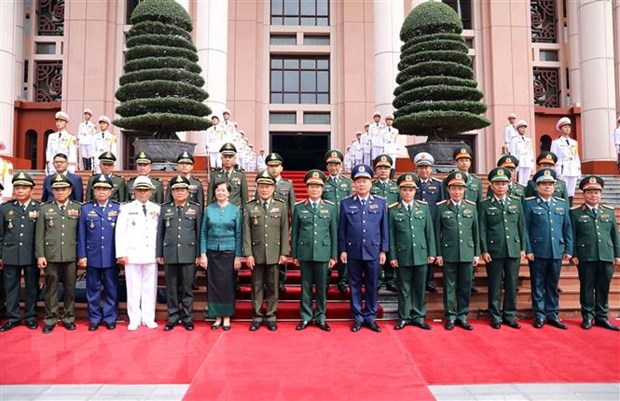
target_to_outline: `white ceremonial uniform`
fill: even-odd
[[[353,152],[353,148],[352,148],[347,152],[345,153],[344,158],[344,171],[348,173],[350,173],[352,168],[352,162],[354,157]]]
[[[373,164],[372,163],[371,154],[371,146],[370,135],[368,132],[364,131],[361,135],[360,141],[363,151],[363,159],[362,163],[369,165]]]
[[[352,161],[352,167],[356,165],[362,164],[364,161],[364,148],[362,143],[361,142],[361,138],[360,141],[356,140],[352,143],[351,147]]]
[[[371,145],[371,160],[373,160],[379,155],[384,153],[384,140],[383,131],[384,125],[380,123],[372,122],[369,127],[369,133]]]
[[[96,125],[91,121],[84,121],[79,124],[78,136],[77,134],[80,157],[88,159],[99,156],[94,153],[93,137],[96,132]]]
[[[265,159],[266,155],[262,154],[258,154],[256,158],[256,165],[257,171],[261,171],[266,169],[267,165],[266,167]]]
[[[534,163],[534,155],[533,146],[531,138],[524,135],[517,134],[512,140],[509,147],[509,153],[517,158],[519,163],[516,170],[518,174],[518,182],[522,185],[527,186]]]
[[[383,130],[384,153],[388,155],[392,158],[392,168],[395,168],[396,161],[399,152],[398,141],[399,130],[391,126],[386,125]]]
[[[116,136],[108,131],[104,131],[102,132],[97,132],[93,137],[94,157],[95,159],[94,164],[96,173],[100,173],[99,161],[98,157],[102,154],[108,152],[117,155],[116,144]]]
[[[125,273],[127,288],[127,306],[130,325],[155,324],[155,314],[158,270],[156,259],[156,238],[160,206],[148,200],[145,204],[146,208],[146,216],[143,210],[143,204],[137,200],[121,205],[115,233],[116,254],[117,258],[127,257],[128,261],[125,267]]]
[[[210,168],[218,168],[222,166],[221,161],[221,156],[219,152],[220,149],[224,143],[223,141],[224,131],[221,129],[220,124],[207,128],[206,137],[208,150],[208,154],[210,161]]]
[[[13,175],[13,164],[8,160],[4,159],[0,156],[0,183],[4,188],[0,194],[0,204],[4,203],[12,199],[13,187],[12,181]]]
[[[76,171],[77,165],[77,140],[75,136],[71,134],[66,129],[61,131],[52,133],[48,137],[46,152],[47,174],[50,175],[57,173],[53,165],[53,159],[56,154],[62,153],[68,156],[68,166],[67,170],[72,173]]]
[[[238,131],[235,127],[233,121],[229,120],[224,120],[219,123],[220,128],[223,132],[222,145],[224,143],[238,141],[240,140],[241,136]],[[238,143],[235,143],[236,147]]]
[[[504,143],[507,149],[509,149],[511,144],[514,137],[519,135],[517,131],[514,126],[515,125],[509,124],[505,126],[504,131]]]
[[[613,131],[612,135],[615,146],[616,152],[619,156],[620,154],[620,126],[619,126]],[[620,157],[619,160],[620,162]]]
[[[578,142],[572,138],[563,136],[552,141],[550,151],[557,155],[558,161],[555,167],[559,179],[565,181],[567,188],[568,196],[573,198],[575,191],[577,181],[581,176],[581,164],[578,151]]]

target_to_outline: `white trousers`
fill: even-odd
[[[569,197],[573,197],[576,189],[577,181],[580,177],[576,176],[562,176],[559,178],[566,182],[566,184],[568,195]]]
[[[129,320],[129,324],[139,325],[141,323],[155,323],[156,294],[157,290],[157,263],[147,264],[129,264],[125,265],[125,273],[127,289],[127,308]]]
[[[516,171],[518,175],[518,183],[522,185],[527,186],[527,184],[530,178],[531,171],[531,167],[517,167]]]
[[[208,152],[209,157],[210,161],[210,167],[213,168],[220,168],[222,165],[221,158],[221,154],[218,152]]]

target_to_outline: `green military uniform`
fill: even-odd
[[[207,192],[207,203],[209,204],[215,201],[214,191],[216,182],[229,182],[231,186],[231,190],[229,196],[229,202],[237,206],[242,207],[248,202],[248,187],[245,173],[237,169],[227,172],[221,168],[211,172]]]
[[[503,167],[507,169],[510,173],[511,177],[516,177],[516,167],[518,167],[518,159],[511,155],[505,155],[499,158],[496,167]],[[509,183],[507,194],[509,196],[518,198],[521,202],[526,198],[525,191],[525,186],[511,179]],[[487,190],[487,197],[492,196],[492,191],[490,187]]]
[[[157,204],[163,204],[164,200],[163,184],[157,177],[147,176],[151,181],[155,189],[152,192],[151,196],[149,200]],[[127,196],[127,201],[131,201],[135,200],[135,195],[133,186],[134,182],[137,177],[131,177],[127,182],[128,195]]]
[[[196,178],[190,176],[188,177],[189,185],[188,189],[189,193],[188,200],[199,205],[204,209],[204,191],[203,186],[200,180]],[[173,178],[171,179],[168,185],[165,197],[165,203],[173,202],[171,187]]]
[[[250,201],[245,205],[244,214],[243,250],[246,257],[253,256],[255,264],[252,274],[252,288],[253,322],[260,322],[264,320],[268,322],[275,322],[278,303],[277,286],[278,288],[277,267],[280,255],[288,255],[289,235],[289,226],[288,211],[285,203],[277,199],[270,199],[265,206],[259,197]],[[266,183],[275,184],[275,180],[269,172],[263,171],[256,177],[257,183]],[[265,314],[261,312],[262,304],[264,295],[266,295],[267,307]]]
[[[488,307],[491,318],[491,324],[493,328],[500,328],[502,320],[512,327],[517,327],[516,318],[516,301],[521,254],[525,251],[525,245],[527,241],[521,198],[506,196],[502,199],[498,199],[492,192],[489,197],[479,204],[478,208],[480,223],[480,246],[482,254],[488,253],[492,260],[486,263],[486,267],[488,279]],[[503,167],[496,167],[488,174],[489,182],[510,181],[510,171]],[[505,290],[503,308],[503,316],[500,309],[502,286]]]
[[[466,173],[468,178],[465,194],[465,199],[475,203],[475,204],[479,204],[483,199],[483,188],[481,180],[476,176],[474,174]]]
[[[437,249],[437,257],[443,258],[444,303],[446,322],[446,328],[451,329],[456,319],[457,324],[465,325],[469,308],[472,277],[473,270],[472,262],[479,254],[479,234],[477,210],[475,202],[463,199],[458,206],[450,199],[437,203],[434,220]],[[457,171],[450,174],[444,182],[447,188],[451,185],[460,185],[465,186],[466,174]]]
[[[314,318],[318,324],[325,323],[328,262],[332,259],[337,259],[337,214],[335,206],[332,202],[319,199],[315,202],[310,199],[295,204],[292,220],[292,227],[291,256],[300,261],[301,267],[302,292],[300,302],[300,314],[302,322],[309,322],[313,319],[312,300],[312,290],[314,285],[316,289],[316,313]],[[323,185],[324,175],[318,170],[310,170],[305,178],[306,185],[315,184]]]
[[[120,203],[127,201],[127,185],[123,177],[111,173],[108,177],[111,179],[113,186],[112,193],[109,199]],[[94,199],[94,190],[93,186],[95,178],[98,174],[89,176],[85,197],[85,201],[88,202]]]
[[[507,195],[511,197],[519,199],[519,201],[523,201],[525,198],[525,187],[517,182],[511,181],[508,185]],[[489,185],[486,195],[487,198],[493,196],[493,193]]]
[[[58,297],[57,292],[60,275],[63,275],[63,297],[64,313],[62,317],[64,325],[74,325],[75,318],[74,313],[74,305],[76,274],[76,257],[78,221],[81,205],[69,199],[66,204],[61,206],[55,200],[41,205],[35,228],[35,257],[40,258],[46,258],[45,278],[47,290],[45,297],[45,305],[46,313],[44,321],[46,326],[54,326],[58,318]],[[52,188],[65,187],[71,187],[71,182],[63,174],[56,174],[52,180]]]
[[[436,256],[436,245],[432,217],[427,204],[419,200],[413,200],[411,204],[406,205],[404,201],[394,203],[389,206],[389,244],[388,260],[398,260],[397,275],[398,299],[398,313],[399,321],[410,322],[419,325],[423,323],[426,315],[426,279],[428,258]],[[418,187],[416,182],[417,178],[412,174],[402,174],[398,180],[400,186]]]
[[[595,319],[595,324],[616,331],[617,327],[610,324],[608,318],[608,301],[610,284],[614,271],[614,258],[620,258],[620,240],[618,234],[616,217],[612,207],[600,204],[593,207],[585,203],[571,209],[570,214],[575,244],[573,257],[578,260],[578,266],[580,285],[580,299],[583,322],[582,327],[586,329],[590,329],[592,320]],[[579,186],[584,192],[590,189],[603,189],[604,181],[599,176],[587,176],[582,179]]]

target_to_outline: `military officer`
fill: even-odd
[[[390,113],[385,118],[385,124],[384,128],[382,132],[384,139],[384,152],[392,158],[393,162],[392,169],[395,169],[396,158],[397,158],[399,151],[399,146],[398,142],[399,136],[399,131],[397,128],[393,127],[394,115]]]
[[[369,125],[368,130],[370,141],[371,148],[371,152],[370,157],[374,160],[378,156],[384,153],[384,141],[383,132],[384,126],[381,122],[381,113],[376,110],[373,114],[373,122]]]
[[[136,170],[139,175],[131,178],[127,181],[128,195],[127,201],[132,201],[136,199],[134,192],[134,184],[138,176],[144,176],[148,178],[152,182],[154,189],[151,193],[150,201],[159,204],[163,203],[164,199],[163,186],[162,182],[157,178],[149,175],[152,168],[152,160],[150,156],[143,151],[141,151],[136,157],[135,162]]]
[[[203,210],[205,205],[204,200],[204,192],[202,184],[200,180],[191,176],[191,172],[194,166],[194,157],[187,152],[184,152],[177,157],[177,169],[179,174],[182,175],[188,179],[190,183],[188,188],[189,192],[189,200],[200,205]],[[173,183],[171,178],[165,197],[166,203],[172,202],[172,192],[171,188]]]
[[[49,135],[46,150],[47,175],[52,175],[56,173],[54,165],[55,156],[59,153],[67,155],[68,163],[67,168],[69,172],[73,173],[76,171],[78,159],[77,158],[77,138],[66,130],[67,125],[69,121],[69,117],[67,113],[60,111],[55,114],[55,124],[57,131]]]
[[[520,162],[514,156],[510,155],[504,155],[498,159],[497,167],[503,167],[507,169],[510,173],[510,180],[508,184],[507,195],[513,197],[517,197],[521,202],[525,197],[525,187],[516,181],[516,168]],[[487,197],[492,196],[493,192],[490,186],[487,189]]]
[[[112,179],[104,174],[97,174],[93,180],[94,200],[82,205],[78,222],[78,235],[77,250],[78,266],[86,270],[86,286],[87,308],[90,323],[88,331],[95,331],[103,323],[109,331],[115,329],[118,316],[117,292],[118,284],[118,271],[116,267],[115,236],[115,228],[120,208],[120,204],[110,199],[113,186]],[[103,307],[101,303],[102,288],[103,286]]]
[[[397,183],[400,189],[401,201],[389,205],[389,257],[391,267],[398,270],[397,278],[398,286],[398,321],[395,327],[396,330],[402,330],[408,323],[429,331],[431,327],[425,322],[426,310],[426,283],[427,265],[434,262],[436,253],[435,239],[432,216],[426,202],[414,199],[419,180],[413,173],[405,173],[399,176]]]
[[[251,294],[253,313],[253,320],[250,326],[250,331],[257,331],[263,322],[266,322],[268,330],[273,331],[277,330],[276,315],[278,304],[278,275],[277,266],[287,262],[289,238],[289,225],[287,205],[280,199],[274,198],[275,184],[275,179],[271,173],[265,170],[256,175],[257,190],[258,196],[245,205],[243,216],[243,249],[248,268],[252,271],[251,278]],[[261,312],[263,299],[266,295],[266,313]]]
[[[558,314],[559,309],[557,288],[563,259],[569,261],[573,252],[573,235],[567,202],[560,198],[553,197],[554,185],[556,173],[553,169],[543,168],[534,175],[533,179],[536,183],[537,195],[525,199],[523,206],[528,239],[526,246],[526,254],[529,261],[532,292],[532,305],[535,316],[534,328],[542,328],[546,321],[551,325],[561,329],[567,329],[566,325],[560,321]]]
[[[513,137],[510,147],[510,154],[516,157],[519,161],[518,166],[516,167],[518,178],[518,182],[522,185],[526,185],[530,177],[531,171],[534,166],[534,150],[531,138],[525,135],[527,127],[527,122],[523,120],[519,120],[516,124],[515,127],[517,131],[517,135]]]
[[[552,152],[541,152],[539,156],[537,157],[536,161],[538,168],[554,168],[554,166],[557,162],[557,156]],[[567,203],[569,202],[568,191],[567,193],[566,183],[560,179],[556,178],[554,185],[554,191],[553,196],[557,198],[563,198]],[[525,190],[525,197],[531,197],[537,195],[537,185],[533,179],[529,180]]]
[[[59,153],[54,156],[53,163],[56,173],[65,175],[72,183],[72,189],[69,198],[82,203],[83,197],[83,186],[82,177],[67,170],[68,162],[67,154]],[[45,177],[43,184],[43,191],[41,199],[42,202],[54,201],[53,189],[52,186],[53,182],[52,180],[53,176],[50,175]]]
[[[506,125],[504,129],[504,145],[506,150],[508,150],[513,138],[517,135],[517,132],[514,125],[517,118],[517,115],[514,113],[510,113],[507,118],[509,122],[510,123]]]
[[[58,317],[58,283],[61,276],[63,283],[63,299],[64,313],[62,317],[64,327],[68,330],[76,330],[74,311],[75,284],[76,280],[76,252],[78,220],[80,213],[80,204],[69,199],[72,183],[64,174],[55,174],[52,179],[52,186],[55,200],[42,204],[35,228],[35,252],[38,267],[45,271],[45,279],[47,290],[45,297],[45,316],[43,333],[51,333],[55,327]]]
[[[506,167],[496,167],[489,172],[488,178],[492,195],[483,200],[479,206],[481,259],[486,263],[488,282],[488,307],[491,318],[491,326],[495,329],[500,329],[502,321],[508,326],[516,329],[520,328],[520,324],[516,321],[516,301],[520,260],[525,257],[525,245],[527,241],[525,229],[523,212],[520,198],[508,196],[508,186],[512,175]],[[505,288],[503,308],[501,308],[501,289]]]
[[[342,199],[350,196],[352,192],[352,184],[350,178],[342,175],[342,164],[343,156],[340,151],[334,149],[327,151],[324,157],[329,175],[325,181],[322,194],[322,198],[335,204],[336,208],[336,214],[339,214],[339,207]],[[340,292],[342,293],[346,292],[346,283],[347,281],[346,266],[339,261],[336,266],[338,274],[338,280],[337,285]]]
[[[400,201],[400,196],[399,189],[396,181],[390,179],[393,160],[388,154],[379,154],[373,161],[373,166],[376,176],[372,183],[370,194],[384,199],[387,205]],[[395,272],[388,261],[382,267],[383,273],[381,281],[385,286],[388,291],[397,292]]]
[[[196,265],[200,263],[200,233],[202,213],[202,207],[198,204],[188,200],[190,180],[182,175],[177,175],[172,180],[171,187],[174,201],[162,205],[158,223],[156,256],[158,264],[164,264],[166,279],[168,320],[164,330],[169,331],[179,324],[180,318],[185,329],[189,331],[194,330],[193,317],[193,296],[192,285],[194,281]],[[179,307],[179,300],[182,304],[182,313]]]
[[[232,143],[226,143],[220,147],[222,168],[215,170],[211,173],[207,191],[207,203],[211,203],[215,200],[214,196],[215,182],[225,181],[229,182],[231,186],[231,190],[229,198],[229,202],[241,208],[245,205],[248,199],[248,191],[247,180],[244,172],[235,169],[237,149]]]
[[[446,199],[446,194],[442,181],[432,176],[433,167],[434,163],[434,159],[432,155],[426,152],[419,152],[414,158],[414,162],[418,179],[418,188],[415,192],[414,199],[426,202],[432,216],[436,207],[436,203]],[[434,280],[434,274],[435,264],[430,262],[427,266],[427,275],[426,290],[433,293],[437,292]]]
[[[35,239],[35,225],[39,213],[40,203],[31,198],[34,185],[32,177],[24,172],[16,172],[12,180],[14,200],[0,206],[0,275],[4,275],[4,288],[6,295],[6,306],[7,322],[0,328],[0,332],[7,331],[21,324],[19,309],[20,278],[23,269],[25,288],[25,300],[24,319],[26,326],[30,329],[37,329],[36,305],[38,292],[39,274],[34,255]]]
[[[614,264],[620,264],[620,243],[614,209],[601,203],[601,196],[604,183],[602,177],[590,175],[583,178],[578,187],[584,192],[585,202],[580,206],[574,207],[570,212],[575,244],[574,256],[571,261],[578,267],[580,284],[580,296],[581,310],[583,321],[581,327],[585,329],[591,329],[593,318],[595,325],[614,331],[620,331],[618,327],[610,323],[608,316],[608,301],[610,284],[614,271]]]
[[[105,152],[98,156],[99,164],[99,168],[104,175],[110,179],[113,185],[112,192],[110,198],[110,200],[120,203],[127,201],[127,185],[123,177],[120,176],[113,173],[114,166],[116,161],[116,158],[114,154],[110,152]],[[88,181],[86,192],[85,199],[88,202],[94,199],[94,189],[93,185],[95,182],[95,177],[98,175],[92,175]]]
[[[446,320],[444,326],[446,330],[452,330],[456,324],[467,330],[474,330],[467,320],[470,303],[473,267],[479,263],[479,230],[476,204],[472,201],[464,199],[468,177],[464,172],[454,171],[446,177],[444,184],[448,189],[449,199],[439,202],[435,211],[434,221],[437,249],[437,265],[443,268],[444,294],[443,298]]]
[[[473,151],[468,145],[464,145],[454,150],[453,155],[456,165],[456,171],[464,173],[467,178],[467,185],[465,193],[465,199],[473,202],[477,204],[483,199],[482,188],[482,184],[479,178],[474,175],[469,173],[471,167],[471,163]]]
[[[92,116],[92,112],[89,108],[83,110],[83,121],[79,125],[77,138],[78,144],[77,144],[82,163],[81,165],[83,170],[92,170],[92,162],[95,155],[93,147],[93,136],[96,131],[96,126],[91,120]]]
[[[13,164],[7,159],[0,157],[0,187],[3,187],[0,190],[0,204],[7,202],[12,199],[13,191],[12,185],[13,173]],[[5,148],[4,142],[0,139],[0,150]]]
[[[324,188],[325,175],[319,170],[309,170],[304,178],[309,198],[299,202],[295,205],[292,219],[291,242],[291,255],[295,264],[301,268],[302,289],[300,303],[300,312],[301,320],[297,326],[296,330],[303,330],[314,320],[319,328],[325,331],[331,331],[330,326],[325,322],[327,282],[328,271],[336,265],[337,256],[337,211],[334,203],[320,198]],[[313,285],[316,290],[316,313],[313,320],[312,305],[312,299]]]
[[[356,332],[360,330],[363,325],[367,325],[372,331],[380,332],[381,328],[376,322],[378,306],[378,291],[381,266],[386,263],[389,237],[387,207],[384,199],[370,194],[372,170],[369,166],[361,164],[354,167],[352,175],[356,194],[341,201],[339,216],[338,247],[341,261],[348,265],[349,281],[351,296],[351,310],[354,321],[350,331]],[[362,309],[362,279],[364,279],[365,293],[365,307]]]
[[[556,130],[562,133],[560,137],[552,141],[551,147],[550,151],[557,155],[557,163],[555,167],[558,178],[564,181],[566,184],[569,200],[571,206],[578,178],[581,176],[581,165],[578,148],[578,142],[574,139],[570,137],[571,131],[571,120],[567,117],[561,117],[556,124]]]

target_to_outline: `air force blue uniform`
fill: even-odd
[[[338,237],[338,253],[347,252],[349,280],[351,291],[351,307],[352,315],[356,322],[369,324],[374,322],[377,314],[378,306],[378,289],[380,272],[379,257],[380,252],[388,252],[388,217],[386,203],[382,198],[369,195],[363,206],[357,194],[342,200],[340,207],[340,215]],[[366,305],[362,310],[362,296],[361,289],[363,277],[366,289],[365,297]]]
[[[99,324],[103,322],[107,324],[112,324],[116,322],[118,315],[117,295],[118,279],[118,274],[116,266],[115,237],[115,229],[120,207],[119,203],[109,200],[103,208],[96,200],[82,205],[78,226],[77,258],[87,258],[87,285],[86,289],[88,313],[91,324]],[[101,296],[102,284],[104,289],[103,300],[103,309],[101,305]]]

